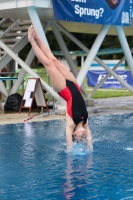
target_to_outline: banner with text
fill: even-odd
[[[106,71],[88,71],[87,76],[87,80],[88,86],[94,87],[99,83],[100,83],[102,79],[106,76],[108,72]],[[102,84],[100,88],[125,88],[120,82],[111,75],[110,75],[106,81]],[[133,79],[131,75],[130,71],[126,70],[122,71],[115,71],[117,75],[118,75],[126,82],[133,87]]]
[[[57,20],[69,21],[78,22],[89,23],[96,24],[100,24],[115,25],[128,26],[131,24],[132,12],[132,8],[133,0],[53,0],[53,5],[54,15]]]

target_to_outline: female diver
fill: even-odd
[[[78,141],[80,141],[84,139],[82,138],[86,138],[86,142],[88,150],[91,152],[92,150],[92,139],[90,131],[88,125],[88,113],[86,109],[85,103],[80,91],[80,89],[75,78],[71,72],[54,56],[50,50],[42,41],[35,29],[33,25],[31,25],[28,30],[28,38],[35,53],[35,54],[40,62],[44,65],[47,71],[48,75],[49,75],[54,87],[61,97],[66,100],[67,104],[66,115],[66,139],[68,151],[72,149],[73,142],[73,138]]]

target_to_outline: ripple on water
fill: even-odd
[[[126,115],[116,115],[93,117],[89,118],[89,124],[93,139],[93,154],[87,153],[85,144],[80,145],[75,143],[72,153],[66,153],[65,130],[65,120],[59,120],[44,122],[33,122],[20,124],[6,125],[1,125],[0,144],[0,199],[21,200],[25,200],[30,199],[34,200],[47,199],[68,199],[72,200],[85,199],[132,199],[133,193],[133,172],[132,168],[133,158],[133,133],[132,128],[133,114]]]

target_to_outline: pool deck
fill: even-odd
[[[131,97],[121,97],[113,98],[99,99],[95,99],[94,102],[94,106],[92,107],[88,107],[87,109],[90,117],[91,116],[110,115],[116,114],[133,113],[133,96],[129,96]],[[27,111],[23,111],[19,114],[18,112],[3,112],[1,109],[0,111],[0,124],[4,124],[19,123],[24,123],[24,120],[28,118],[28,109]],[[52,120],[61,119],[65,119],[65,114],[53,114],[51,115],[43,116],[35,118],[34,118],[31,120],[28,121],[39,121]],[[29,116],[36,116],[40,114],[37,112],[31,112],[31,115]],[[53,112],[53,110],[50,110],[50,112]],[[45,115],[45,112],[44,113]]]

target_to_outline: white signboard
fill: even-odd
[[[41,83],[39,78],[29,78],[28,81],[25,92],[23,96],[19,113],[20,113],[22,107],[23,108],[30,108],[31,111],[32,104],[35,97],[35,99],[37,107],[43,107],[47,108],[48,111],[48,108],[45,98],[42,88]]]

